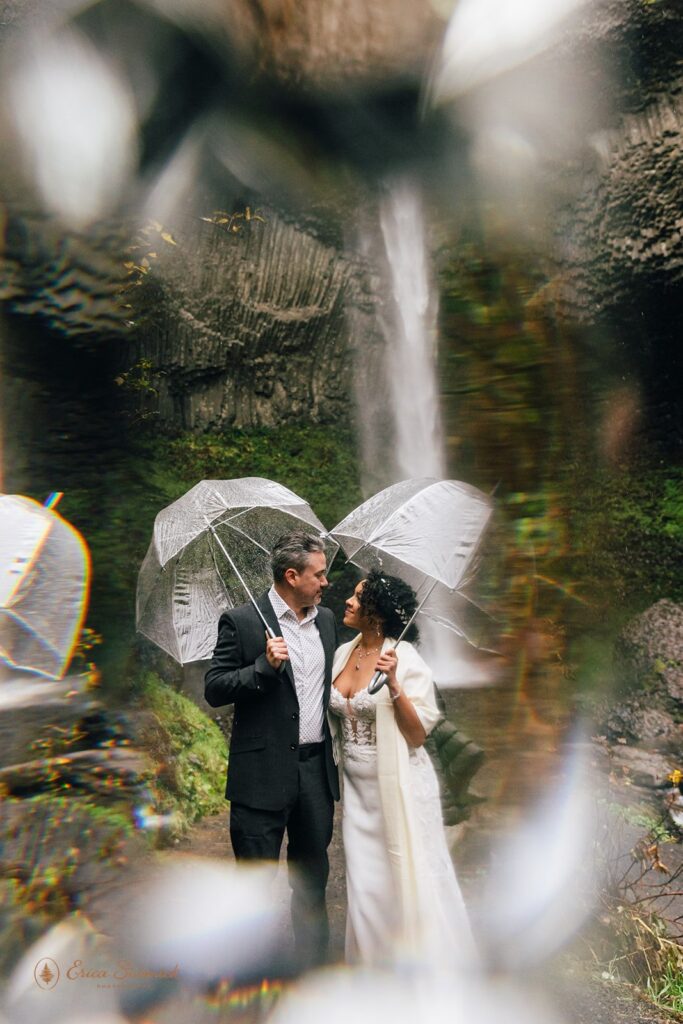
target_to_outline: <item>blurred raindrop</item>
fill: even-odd
[[[283,935],[282,908],[273,896],[272,887],[274,872],[272,865],[229,865],[206,859],[189,858],[166,866],[147,884],[123,929],[122,938],[133,937],[137,959],[152,969],[171,970],[177,966],[179,977],[185,981],[210,984],[222,978],[241,980],[277,975],[278,971],[286,967],[282,941]]]
[[[555,40],[566,18],[586,0],[555,0],[554,4],[542,0],[461,0],[456,6],[445,35],[441,52],[430,88],[432,102],[438,104],[452,100],[538,55]]]
[[[21,61],[14,75],[9,92],[11,108],[30,171],[48,209],[73,228],[82,228],[101,216],[118,197],[132,170],[136,157],[136,116],[133,98],[124,82],[105,59],[77,33],[64,31],[55,36],[35,41]]]
[[[413,1024],[417,1021],[428,1020],[432,1024],[450,1024],[454,1021],[475,1021],[479,1024],[556,1024],[558,1017],[545,1001],[527,990],[523,990],[508,981],[472,974],[455,978],[426,978],[402,974],[343,969],[324,972],[310,978],[287,994],[277,1006],[271,1020],[273,1024],[318,1024],[322,1019],[328,1024],[346,1024],[350,1020],[390,1020],[394,1024]]]
[[[5,995],[4,1008],[13,1024],[75,1024],[87,1018],[90,1024],[100,1024],[100,1019],[118,1020],[116,1015],[117,1003],[116,992],[89,982],[69,979],[65,974],[77,960],[90,970],[105,970],[110,966],[107,940],[97,932],[85,916],[74,914],[53,926],[25,952],[9,978]],[[36,970],[44,959],[49,961],[52,988],[47,989],[36,982]]]
[[[543,801],[526,821],[521,821],[511,835],[498,839],[489,884],[477,916],[480,926],[477,931],[484,954],[492,965],[517,969],[545,960],[571,939],[590,914],[595,889],[594,864],[594,783],[584,765],[580,744],[575,744],[563,767],[562,777],[554,785],[550,783]]]

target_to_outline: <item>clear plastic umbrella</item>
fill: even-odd
[[[473,578],[479,546],[493,510],[491,499],[475,488],[457,481],[426,479],[406,480],[386,488],[358,507],[331,531],[350,561],[365,571],[377,568],[402,579],[416,590],[419,604],[417,612],[450,629],[472,642],[464,624],[469,600],[463,591]],[[375,676],[371,684],[371,693],[382,687],[384,677]]]
[[[27,497],[15,495],[0,495],[0,660],[15,667],[57,679],[63,676],[71,657],[86,612],[90,570],[89,554],[82,536],[55,511]]]
[[[324,540],[329,564],[338,550],[338,544],[326,536],[323,526],[305,501],[284,486],[263,478],[254,477],[231,480],[207,480],[201,482],[157,515],[150,545],[140,570],[137,591],[137,629],[181,664],[209,659],[215,646],[218,619],[224,610],[251,600],[259,616],[263,618],[252,595],[266,589],[272,582],[270,555],[275,542],[284,534],[293,530],[303,530]],[[264,619],[264,630],[271,632]]]

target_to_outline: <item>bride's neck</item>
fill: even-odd
[[[384,638],[383,634],[377,632],[376,628],[372,628],[365,630],[361,630],[361,636],[360,645],[366,650],[381,648]]]

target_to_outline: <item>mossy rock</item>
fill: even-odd
[[[218,813],[225,807],[225,774],[227,759],[227,746],[225,738],[218,726],[188,698],[163,682],[156,674],[150,672],[143,676],[138,685],[138,702],[143,711],[140,735],[142,743],[157,767],[156,794],[157,810],[174,814],[175,822],[171,829],[172,835],[184,831],[192,822],[206,815]]]

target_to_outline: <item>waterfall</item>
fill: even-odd
[[[432,284],[423,209],[419,187],[405,178],[387,186],[380,204],[379,219],[392,300],[381,320],[385,344],[385,388],[389,401],[395,458],[393,481],[413,477],[446,477],[446,464],[436,372],[437,305]],[[453,633],[423,617],[419,623],[422,640],[421,648],[441,685],[482,682],[482,676],[469,658],[467,646]],[[378,466],[365,466],[371,478],[379,475]]]
[[[386,342],[387,376],[395,438],[398,479],[423,476],[444,477],[445,465],[435,368],[436,306],[432,295],[423,211],[419,189],[409,180],[400,180],[388,186],[380,205],[380,223],[394,302],[392,315],[383,318],[382,324]]]

